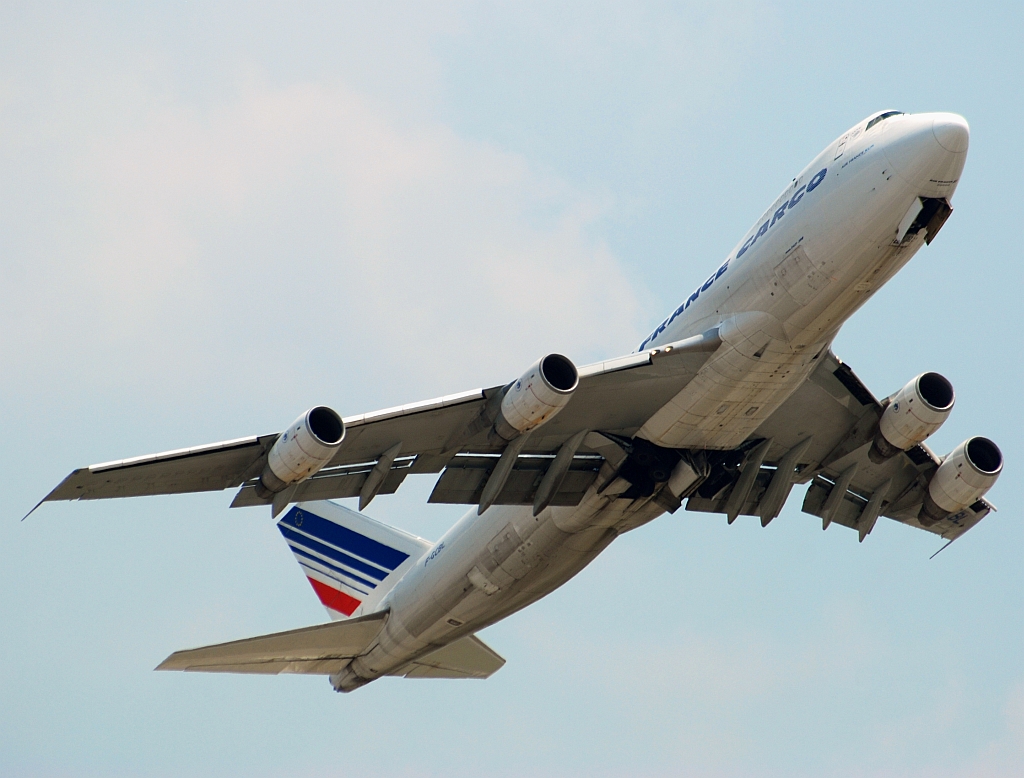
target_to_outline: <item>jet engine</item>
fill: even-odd
[[[283,432],[270,450],[266,467],[260,477],[256,490],[261,497],[267,498],[283,490],[291,484],[300,482],[312,476],[331,460],[344,438],[345,428],[341,417],[333,410],[324,406],[317,406],[304,413]]]
[[[955,396],[951,383],[943,376],[934,372],[926,372],[916,377],[892,397],[884,411],[869,453],[870,460],[878,464],[922,442],[940,428],[953,408]]]
[[[990,440],[983,437],[973,437],[962,443],[945,458],[930,481],[920,516],[922,523],[929,525],[969,506],[984,495],[996,481],[1002,469],[1003,461],[1001,450]]]
[[[494,424],[494,430],[503,438],[509,441],[539,426],[552,418],[566,406],[579,382],[578,370],[567,357],[557,354],[550,354],[536,361],[507,391],[502,400],[498,416]]]

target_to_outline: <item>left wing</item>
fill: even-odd
[[[435,496],[434,501],[460,501],[482,490],[479,480],[491,472],[502,449],[489,439],[480,421],[496,408],[505,387],[490,387],[345,418],[346,438],[329,464],[289,493],[289,502],[357,497],[386,453],[396,451],[372,494],[395,492],[409,473],[438,473],[449,467],[454,477]],[[531,503],[539,478],[537,474],[566,441],[583,430],[603,430],[629,437],[692,378],[708,358],[708,347],[654,349],[579,368],[579,385],[565,410],[533,433],[496,503]],[[42,501],[92,499],[224,490],[240,487],[232,507],[270,504],[256,494],[255,485],[266,464],[268,453],[280,435],[270,434],[106,463],[75,470]],[[553,504],[576,504],[596,474],[599,451],[583,443]]]
[[[273,434],[245,438],[98,464],[72,471],[43,501],[60,500],[94,499],[212,491],[229,488],[261,473],[266,454],[279,435]]]

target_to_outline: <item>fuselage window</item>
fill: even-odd
[[[871,120],[866,126],[865,131],[867,131],[880,122],[893,116],[903,115],[903,112],[897,111],[889,111],[881,114]]]

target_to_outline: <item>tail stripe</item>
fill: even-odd
[[[286,525],[356,555],[390,571],[394,570],[406,560],[409,555],[307,511],[292,510],[279,523],[284,531]]]
[[[280,531],[291,546],[298,544],[313,552],[354,570],[359,571],[379,581],[385,579],[391,570],[381,570],[344,553],[321,542],[284,526],[279,526]]]
[[[318,502],[292,507],[278,522],[278,528],[318,597],[328,610],[332,619],[352,616],[366,607],[375,608],[411,564],[434,546],[430,542],[401,532],[334,503]]]
[[[354,585],[312,565],[310,565],[300,562],[300,566],[306,574],[306,578],[314,578],[318,576],[322,579],[320,582],[326,585],[330,585],[334,588],[343,587],[365,598],[369,593]]]
[[[376,588],[377,582],[367,581],[344,570],[328,563],[312,555],[305,553],[302,549],[292,546],[292,550],[300,564],[332,578],[343,582],[357,589],[365,588],[371,590]]]
[[[313,578],[309,578],[310,583],[318,597],[325,606],[331,609],[342,613],[347,616],[351,616],[362,603],[358,600],[342,592],[325,585]]]

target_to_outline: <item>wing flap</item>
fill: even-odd
[[[281,661],[273,661],[203,666],[192,666],[180,668],[183,672],[199,672],[272,675],[287,674],[331,675],[341,671],[350,660],[349,658],[338,658],[326,660]],[[173,669],[180,669],[160,666],[156,670]]]
[[[291,498],[290,502],[315,501],[349,498],[359,496],[363,485],[373,468],[374,462],[359,465],[326,468],[297,486]],[[396,462],[375,494],[394,494],[406,477],[412,470],[415,459],[405,458]],[[260,497],[256,492],[257,479],[253,479],[241,487],[230,507],[247,507],[271,504],[271,499]]]
[[[357,618],[176,652],[171,655],[155,669],[160,670],[270,674],[288,673],[330,674],[339,670],[350,659],[363,653],[377,636],[387,617],[386,611]]]
[[[934,523],[925,523],[919,520],[916,509],[921,505],[920,498],[910,503],[912,509],[899,512],[895,510],[904,500],[896,500],[883,509],[883,515],[913,527],[931,532],[951,541],[961,536],[978,523],[993,510],[993,505],[983,498],[967,508]],[[841,499],[831,521],[853,529],[858,529],[860,516],[867,502],[864,498],[848,490]],[[803,501],[802,510],[807,513],[820,516],[825,502],[835,484],[819,476],[812,481]],[[891,493],[896,494],[895,488]]]
[[[450,504],[478,504],[487,481],[497,462],[497,457],[458,455],[450,462],[430,495],[428,502]],[[493,504],[512,505],[532,505],[539,484],[552,461],[552,457],[522,456],[517,459],[511,474]],[[604,460],[600,456],[589,455],[575,457],[565,477],[550,504],[557,506],[577,506],[595,479]]]

